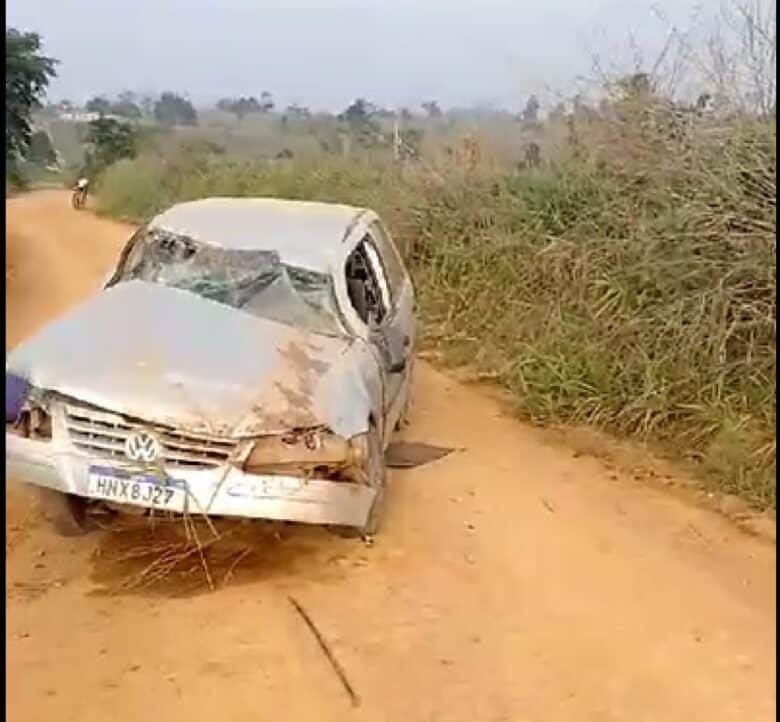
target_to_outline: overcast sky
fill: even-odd
[[[668,28],[651,10],[660,7],[671,22],[681,27],[691,25],[691,18],[714,10],[718,0],[431,0],[313,0],[307,3],[285,0],[7,0],[6,25],[40,33],[47,53],[61,60],[58,79],[51,85],[50,98],[82,101],[94,94],[127,91],[159,92],[167,89],[186,92],[197,103],[212,102],[220,97],[271,91],[281,106],[295,101],[319,109],[340,110],[359,95],[387,107],[414,106],[431,97],[446,106],[487,103],[516,109],[532,93],[544,95],[547,88],[569,93],[574,77],[590,73],[592,49],[620,64],[630,63],[630,35],[651,58],[662,45]]]

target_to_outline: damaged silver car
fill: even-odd
[[[101,291],[14,349],[6,361],[6,474],[43,488],[62,532],[83,531],[91,504],[156,513],[203,514],[323,524],[356,534],[374,535],[381,520],[386,482],[384,452],[409,405],[415,330],[413,286],[397,249],[380,219],[370,210],[340,205],[266,199],[213,198],[178,204],[153,219],[130,239]]]

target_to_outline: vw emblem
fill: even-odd
[[[161,450],[161,446],[157,438],[145,431],[137,431],[130,434],[125,443],[125,455],[132,461],[148,464],[152,463],[160,456]]]

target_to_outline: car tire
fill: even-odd
[[[337,526],[332,528],[333,532],[344,538],[356,538],[369,539],[375,536],[380,528],[384,514],[387,482],[387,470],[382,441],[376,428],[372,425],[368,433],[368,460],[367,467],[368,485],[376,490],[376,495],[364,524],[360,527]]]
[[[39,491],[39,496],[44,515],[52,524],[55,530],[59,535],[67,537],[83,536],[90,531],[91,527],[88,522],[87,511],[88,500],[82,497],[42,487]]]

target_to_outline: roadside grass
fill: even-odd
[[[8,159],[6,161],[5,186],[6,198],[11,197],[22,191],[26,190],[29,186],[28,179],[22,171],[18,163]]]
[[[522,172],[452,165],[434,170],[423,162],[400,167],[380,160],[326,156],[304,161],[242,161],[204,153],[165,158],[150,154],[111,166],[99,182],[98,210],[113,217],[140,222],[174,202],[208,196],[269,196],[344,202],[372,207],[385,218],[406,257],[419,291],[425,345],[439,349],[447,363],[473,365],[512,393],[522,414],[535,420],[589,424],[613,433],[655,443],[696,464],[713,489],[739,495],[758,508],[775,508],[776,277],[775,204],[775,124],[739,118],[701,122],[671,134],[656,114],[626,112],[620,120],[571,126],[566,149],[554,163]]]
[[[59,169],[48,168],[39,164],[27,163],[19,163],[15,164],[8,162],[6,170],[6,198],[10,197],[21,192],[37,188],[44,188],[48,187],[59,188],[66,185],[67,172]]]

